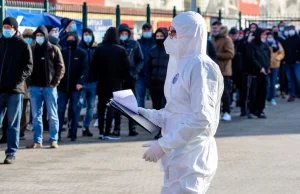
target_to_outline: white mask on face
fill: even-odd
[[[176,38],[170,39],[172,38],[168,37],[167,38],[164,42],[165,49],[167,54],[175,56],[177,55],[177,42]]]
[[[289,30],[289,34],[290,36],[294,36],[295,34],[295,30]]]
[[[59,34],[60,33],[56,32],[51,35],[52,36],[56,38],[59,38]]]
[[[289,35],[289,31],[284,31],[284,34],[287,38]]]

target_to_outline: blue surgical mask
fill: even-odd
[[[77,31],[77,27],[76,23],[73,23],[71,26],[71,30],[72,32],[76,32]]]
[[[29,37],[25,38],[24,38],[26,42],[30,45],[31,45],[33,41],[32,38],[27,38]]]
[[[40,45],[42,45],[44,43],[45,39],[44,37],[36,37],[36,42]]]
[[[289,34],[290,36],[294,36],[296,34],[295,30],[289,30]]]
[[[219,36],[220,34],[220,32],[216,32],[214,36]]]
[[[120,36],[120,40],[122,41],[126,41],[128,38],[128,36]]]
[[[212,37],[210,36],[208,36],[208,40],[211,41],[212,41]]]
[[[84,36],[84,41],[89,44],[90,43],[92,42],[92,36],[88,35]]]
[[[273,43],[273,38],[268,38],[267,41],[270,45],[271,44]]]
[[[289,31],[284,31],[284,34],[287,38],[289,35]]]
[[[265,43],[267,41],[265,39],[261,38],[261,42]]]
[[[284,31],[284,27],[280,27],[279,30],[279,31],[283,32]]]
[[[3,29],[3,36],[6,38],[11,38],[13,33],[12,34],[12,30],[9,30]]]
[[[143,32],[143,37],[146,38],[151,38],[152,36],[152,32]]]

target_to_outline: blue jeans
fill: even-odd
[[[300,92],[300,64],[285,64],[285,68],[288,81],[288,84],[289,94],[291,97],[295,97],[295,91]],[[295,88],[297,83],[297,91]]]
[[[20,125],[21,116],[22,112],[23,100],[24,95],[22,94],[0,94],[0,118],[1,124],[3,120],[6,112],[7,111],[8,124],[7,133],[7,148],[5,152],[6,155],[15,155],[18,149],[19,145]]]
[[[83,126],[84,128],[88,128],[89,127],[91,122],[93,118],[93,114],[95,106],[96,94],[96,87],[97,83],[95,82],[91,83],[85,83],[83,87],[83,102],[87,101],[86,102],[87,105],[85,117],[83,122]],[[80,108],[79,112],[80,112],[83,105],[83,103],[79,103]]]
[[[57,141],[58,139],[59,122],[58,115],[58,109],[57,100],[58,96],[56,88],[48,87],[37,87],[33,86],[29,88],[31,104],[33,120],[34,136],[34,142],[37,143],[42,144],[43,140],[43,121],[42,117],[43,113],[43,105],[45,102],[49,120],[49,136],[50,134],[49,140],[50,142]]]
[[[136,88],[135,86],[136,92],[137,102],[139,107],[145,107],[145,100],[147,85],[147,81],[146,81],[147,79],[143,77],[139,77],[136,81]]]
[[[78,91],[74,92],[66,92],[58,91],[58,105],[59,125],[59,135],[61,135],[62,129],[64,122],[66,107],[70,100],[69,105],[71,108],[71,129],[71,134],[72,138],[76,138],[77,136],[77,132],[78,124],[80,113],[80,108],[79,101],[81,96],[81,92]]]
[[[276,95],[276,87],[275,87],[278,81],[278,78],[279,68],[272,68],[271,70],[271,74],[268,75],[268,83],[267,98],[270,99],[275,99]]]

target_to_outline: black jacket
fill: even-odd
[[[142,51],[140,45],[137,41],[132,40],[128,38],[129,39],[125,41],[121,41],[121,45],[127,50],[127,52],[131,67],[130,75],[134,78],[136,79],[139,73],[143,68],[144,64],[144,59]],[[119,32],[124,31],[128,31],[130,38],[131,33],[129,28],[128,25],[124,24],[121,24],[119,27]]]
[[[217,60],[217,55],[216,50],[212,42],[213,41],[207,40],[207,54],[212,60],[216,62]]]
[[[87,55],[85,51],[79,48],[76,47],[72,49],[70,48],[66,48],[62,50],[62,54],[64,59],[65,65],[65,74],[58,87],[59,92],[60,91],[67,92],[72,92],[77,91],[76,86],[78,84],[82,85],[84,84],[88,74],[89,68],[87,59]]]
[[[255,33],[255,39],[250,43],[246,45],[246,50],[248,63],[247,72],[250,74],[258,75],[260,73],[261,69],[261,68],[265,68],[266,73],[267,72],[270,66],[270,62],[271,56],[269,46],[265,43],[261,42],[261,35],[263,32],[263,30],[259,28],[258,28]]]
[[[155,39],[153,37],[148,39],[147,39],[143,37],[137,41],[139,42],[142,51],[143,53],[144,60],[144,64],[142,70],[139,72],[139,76],[142,77],[147,77],[148,75],[148,58],[150,49],[154,47],[155,45]]]
[[[24,40],[18,31],[13,37],[8,39],[4,38],[5,37],[0,38],[0,93],[24,93],[24,81],[30,76],[32,72],[33,64],[32,56],[30,47]]]
[[[239,78],[240,78],[243,71],[243,57],[242,42],[240,40],[236,40],[234,43],[235,54],[233,59],[232,62],[232,69],[233,75],[232,77],[234,81],[239,81],[238,77]]]
[[[284,62],[286,62],[288,64],[294,64],[298,61],[300,61],[300,37],[297,35],[292,36],[294,37],[290,37],[286,39],[283,43],[283,45],[285,52],[285,57],[283,61]]]
[[[101,94],[101,92],[108,92],[110,93],[121,89],[121,85],[123,80],[130,75],[130,63],[127,54],[126,50],[120,45],[114,42],[107,42],[100,45],[95,51],[92,62],[91,66],[92,70],[95,74],[98,82],[97,91],[98,94]]]
[[[94,34],[92,33],[92,42],[88,45],[84,40],[83,34],[82,33],[82,38],[80,43],[79,44],[79,48],[83,49],[87,54],[87,58],[89,67],[89,71],[88,76],[86,79],[87,84],[88,83],[95,82],[97,81],[94,73],[91,68],[91,64],[93,56],[93,55],[95,51],[98,46],[96,42],[94,42],[95,40]],[[90,30],[89,28],[90,32],[92,32],[91,30]],[[87,30],[86,28],[85,30]]]

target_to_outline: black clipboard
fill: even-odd
[[[109,107],[111,107],[129,119],[133,121],[143,128],[144,129],[151,134],[156,132],[160,130],[161,128],[157,126],[150,121],[144,117],[140,115],[135,113],[129,109],[113,100],[112,98],[109,103],[106,105]]]

